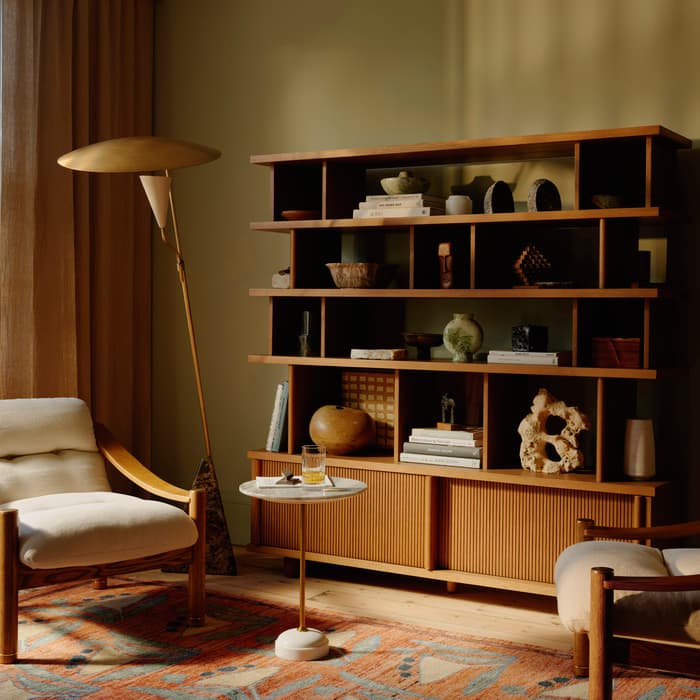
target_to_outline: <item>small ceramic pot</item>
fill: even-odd
[[[447,198],[445,205],[446,214],[468,214],[472,213],[472,201],[470,197],[466,195],[452,195]]]

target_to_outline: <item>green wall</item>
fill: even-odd
[[[691,138],[700,137],[700,92],[693,87],[700,62],[700,2],[693,0],[392,0],[158,0],[156,15],[156,134],[203,143],[221,149],[223,158],[208,165],[175,173],[175,194],[192,299],[215,463],[233,542],[247,543],[249,503],[236,489],[250,475],[246,449],[264,445],[274,388],[284,369],[247,364],[246,356],[266,348],[267,301],[248,298],[249,287],[269,287],[272,273],[288,264],[287,235],[250,231],[249,221],[268,218],[267,169],[249,164],[250,154],[255,154],[603,128],[660,123]],[[169,251],[158,245],[154,252],[154,468],[187,487],[204,452],[177,274]],[[699,297],[693,269],[698,258],[695,225],[682,230],[677,241],[684,254],[670,257],[671,275],[682,282],[686,316],[693,323]],[[679,391],[662,398],[661,413],[684,427],[697,421],[698,413]],[[700,165],[694,153],[683,160],[684,192],[695,214]],[[690,354],[691,372],[681,387],[698,388],[695,335],[678,346]],[[677,451],[686,462],[698,464],[699,450],[683,438]],[[697,493],[700,468],[693,475]]]

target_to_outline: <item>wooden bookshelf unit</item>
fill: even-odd
[[[373,453],[328,457],[329,474],[366,481],[369,489],[360,497],[309,512],[307,559],[422,577],[553,595],[553,565],[560,551],[575,541],[575,519],[584,516],[612,526],[651,525],[664,517],[672,489],[668,481],[625,481],[622,467],[625,420],[636,416],[642,388],[657,383],[671,363],[652,342],[667,315],[657,310],[667,299],[667,285],[647,284],[639,274],[639,242],[651,229],[663,238],[678,219],[675,182],[677,151],[692,147],[689,140],[660,126],[615,129],[374,148],[253,156],[250,162],[270,168],[271,219],[250,224],[254,231],[286,233],[290,241],[290,289],[250,289],[250,296],[269,298],[269,339],[266,351],[248,357],[250,363],[288,366],[289,394],[286,444],[280,453],[251,449],[252,475],[278,475],[284,467],[299,470],[301,444],[309,441],[308,422],[318,406],[341,403],[344,372],[376,373],[393,382],[392,437]],[[378,177],[410,169],[431,174],[431,193],[449,195],[445,172],[476,167],[486,173],[497,163],[566,163],[573,203],[558,211],[522,211],[397,218],[352,219],[352,211],[367,194],[379,194]],[[350,348],[404,348],[402,331],[441,331],[452,315],[444,310],[471,311],[472,303],[497,304],[503,328],[523,322],[510,308],[527,303],[535,315],[559,308],[553,320],[571,352],[571,366],[459,363],[447,359],[351,360]],[[541,386],[569,405],[579,406],[590,418],[591,428],[582,439],[586,470],[549,475],[521,469],[517,428]],[[482,469],[417,464],[398,461],[402,446],[414,427],[432,425],[439,419],[440,398],[446,391],[457,400],[459,422],[483,425]],[[298,542],[289,505],[253,502],[251,514],[251,549],[294,558]],[[325,263],[350,260],[361,250],[360,262],[399,262],[397,279],[389,288],[341,289],[334,286]],[[512,265],[528,242],[552,252],[563,284],[517,288]],[[593,337],[639,338],[639,367],[593,366]],[[437,250],[441,242],[452,244],[454,287],[440,289]],[[301,318],[309,311],[315,356],[299,356]],[[417,306],[435,308],[434,328],[407,328]],[[621,207],[597,208],[592,199],[598,193],[614,193],[624,199]],[[288,221],[281,214],[287,210],[315,210],[319,218]],[[485,329],[485,349],[489,349],[490,318],[476,314]]]

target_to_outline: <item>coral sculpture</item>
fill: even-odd
[[[521,465],[525,469],[547,473],[569,472],[583,465],[583,455],[578,448],[577,435],[583,430],[590,429],[590,420],[576,407],[570,407],[552,395],[545,389],[540,389],[534,399],[531,408],[531,412],[519,423],[518,432],[522,439],[520,450]],[[546,427],[549,416],[556,416],[565,421],[565,425],[559,434],[548,434]],[[557,462],[547,455],[547,444],[552,446],[560,458]]]

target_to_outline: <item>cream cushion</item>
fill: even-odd
[[[675,549],[664,549],[662,553],[667,567],[671,575],[687,575],[700,574],[700,548],[679,548]]]
[[[91,415],[86,404],[77,398],[38,398],[0,401],[0,502],[62,492],[93,491],[111,491],[103,459],[97,449]]]
[[[88,451],[96,451],[97,447],[94,436],[91,415],[85,402],[76,398],[33,398],[0,401],[0,457],[52,452],[68,449]]]
[[[11,459],[0,458],[0,501],[16,500],[35,496],[65,492],[94,491],[107,491],[111,490],[106,474],[103,458],[99,452],[84,452],[73,450],[17,456]]]
[[[191,546],[196,542],[198,535],[196,526],[185,512],[170,504],[111,492],[94,492],[90,493],[65,493],[27,498],[0,504],[0,509],[17,509],[19,516],[19,546],[20,560],[31,568],[42,569],[99,564],[138,558]]]
[[[598,540],[582,542],[570,546],[563,551],[556,562],[554,574],[559,615],[563,625],[573,632],[585,632],[589,631],[590,607],[590,569],[596,567],[610,567],[617,576],[669,576],[663,552],[655,548],[628,542]],[[700,592],[644,592],[614,591],[615,611],[614,630],[616,634],[633,636],[652,637],[672,642],[691,643],[700,641]]]

